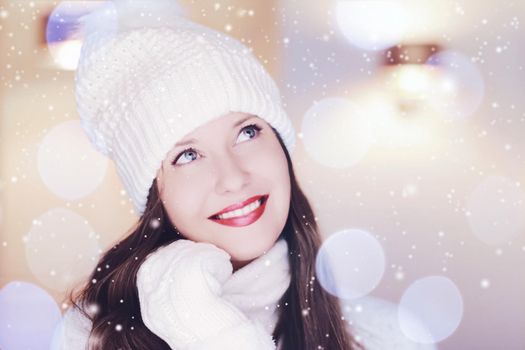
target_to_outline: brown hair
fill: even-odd
[[[67,299],[86,316],[92,323],[88,349],[92,350],[111,349],[137,349],[152,350],[171,349],[164,341],[149,330],[142,321],[136,284],[136,275],[139,268],[149,253],[182,237],[172,225],[159,198],[156,179],[149,190],[148,199],[144,213],[127,237],[105,252],[83,288],[74,298],[72,290]],[[316,255],[321,243],[319,232],[311,206],[296,181],[291,160],[286,148],[276,130],[272,128],[286,155],[291,182],[291,200],[289,212],[285,226],[279,238],[284,237],[288,244],[291,279],[290,285],[280,300],[279,317],[273,335],[282,350],[309,349],[333,349],[350,350],[363,348],[352,335],[348,323],[343,319],[338,299],[324,290],[315,277],[315,263]],[[98,311],[90,314],[84,310],[91,305],[96,305]],[[118,332],[114,328],[119,324],[122,330]]]

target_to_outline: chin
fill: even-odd
[[[256,259],[256,258],[262,254],[252,254],[251,252],[247,252],[245,251],[238,254],[234,253],[235,254],[230,253],[231,259],[231,260],[236,262],[237,263],[242,263]]]
[[[275,243],[276,240],[272,240],[267,242],[258,242],[252,240],[249,248],[245,245],[239,247],[235,252],[231,253],[232,259],[241,262],[246,261],[253,260],[261,256],[265,253],[270,250]]]

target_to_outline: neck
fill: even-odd
[[[237,261],[231,260],[233,268],[233,272],[234,272],[243,267],[247,265],[255,259],[253,259],[251,260]]]

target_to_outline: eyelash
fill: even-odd
[[[172,166],[173,165],[177,166],[176,164],[178,160],[185,152],[192,151],[196,153],[198,153],[195,148],[191,147],[189,147],[180,152],[175,158],[172,162]],[[255,124],[251,124],[244,127],[239,131],[241,132],[245,130],[245,129],[252,128],[256,130],[259,134],[262,129],[259,125]],[[185,163],[187,164],[178,165],[178,166],[182,166],[190,163]],[[252,138],[252,139],[257,137],[257,135]]]

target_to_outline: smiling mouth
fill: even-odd
[[[263,195],[265,196],[262,196],[257,200],[259,203],[258,209],[259,208],[264,205],[265,202],[267,201],[268,195]],[[250,215],[254,210],[258,210],[256,209],[253,210],[245,214],[241,214],[236,216],[230,217],[228,218],[238,218],[243,217],[247,215]],[[220,220],[222,219],[218,216],[220,215],[213,215],[209,217],[209,219],[214,220]],[[254,203],[253,201],[252,203],[248,205],[250,205]],[[225,218],[223,217],[223,219],[227,219]]]

